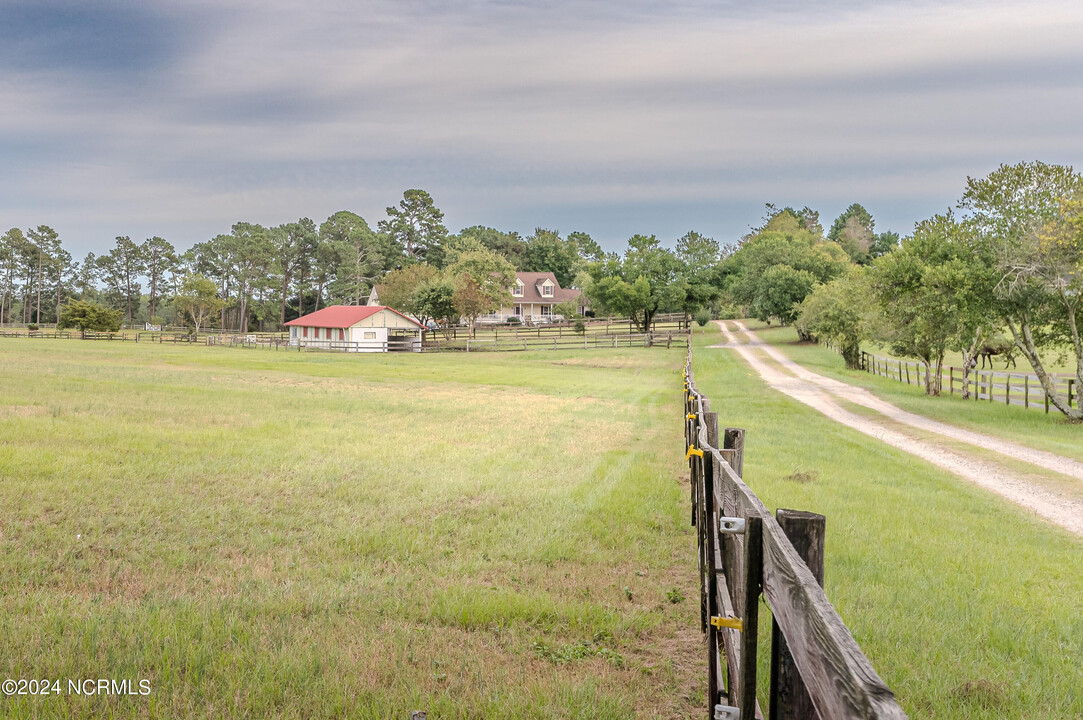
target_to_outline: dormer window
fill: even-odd
[[[524,285],[521,280],[517,279],[515,284],[512,288],[512,295],[515,297],[522,297],[523,295]]]
[[[554,287],[551,281],[547,280],[540,287],[542,297],[552,297],[553,293]]]

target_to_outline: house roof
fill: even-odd
[[[352,306],[336,305],[327,307],[285,323],[286,326],[320,327],[327,328],[348,328],[369,317],[384,311],[392,312],[408,320],[419,327],[425,327],[394,309],[386,306]]]
[[[575,289],[561,289],[553,272],[516,272],[517,279],[523,283],[523,296],[512,296],[512,301],[516,303],[555,304],[578,298],[582,291]],[[542,296],[541,287],[547,279],[554,285],[554,292],[552,296]]]

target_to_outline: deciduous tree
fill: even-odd
[[[1031,364],[1051,403],[1069,418],[1083,421],[1083,409],[1070,407],[1067,396],[1057,389],[1041,358],[1043,348],[1070,347],[1075,361],[1076,387],[1083,387],[1083,222],[1079,219],[1083,208],[1083,176],[1070,167],[1035,162],[1001,166],[984,179],[970,178],[960,204],[975,230],[979,246],[991,256],[997,279],[994,289],[995,309],[1007,325],[1018,348]]]

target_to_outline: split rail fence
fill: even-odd
[[[1050,403],[1036,374],[1028,373],[972,369],[964,384],[964,372],[962,368],[947,367],[942,370],[941,387],[953,395],[967,389],[974,400],[996,402],[1028,408],[1043,408],[1047,414],[1050,410]],[[925,368],[920,362],[884,357],[862,351],[861,368],[870,373],[907,384],[924,386]],[[1063,375],[1050,375],[1055,387],[1067,397],[1069,406],[1080,407],[1075,378]]]
[[[875,671],[822,590],[825,517],[811,513],[779,509],[774,517],[743,480],[744,429],[719,427],[717,413],[711,411],[710,400],[698,391],[692,366],[692,347],[689,339],[685,373],[685,430],[691,476],[692,523],[697,527],[701,597],[701,625],[708,642],[708,717],[719,720],[762,717],[757,701],[758,608],[761,592],[773,616],[768,716],[772,720],[849,720],[853,719],[894,720],[906,717],[891,691]]]

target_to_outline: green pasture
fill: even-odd
[[[1083,717],[1083,556],[1083,541],[1046,523],[1014,505],[911,456],[831,421],[816,411],[767,387],[734,351],[702,347],[718,338],[697,336],[694,361],[697,387],[711,399],[723,425],[746,428],[745,479],[770,508],[782,507],[820,512],[827,517],[826,592],[864,651],[912,718],[999,718],[1016,716],[1073,719]],[[832,351],[808,345],[787,345],[789,328],[760,333],[813,370],[871,387],[887,399],[919,412],[939,402],[945,419],[959,420],[978,429],[999,428],[1034,446],[1044,431],[1046,449],[1056,449],[1080,430],[1039,413],[919,396],[917,389],[861,373],[847,373]],[[766,651],[760,657],[761,680],[768,674]],[[761,633],[769,632],[769,618],[763,618]]]
[[[93,718],[401,718],[420,708],[436,718],[684,718],[700,710],[705,682],[681,428],[680,370],[684,348],[488,354],[348,355],[67,340],[0,339],[0,563],[0,678],[150,680],[146,697],[0,697],[0,717]]]

